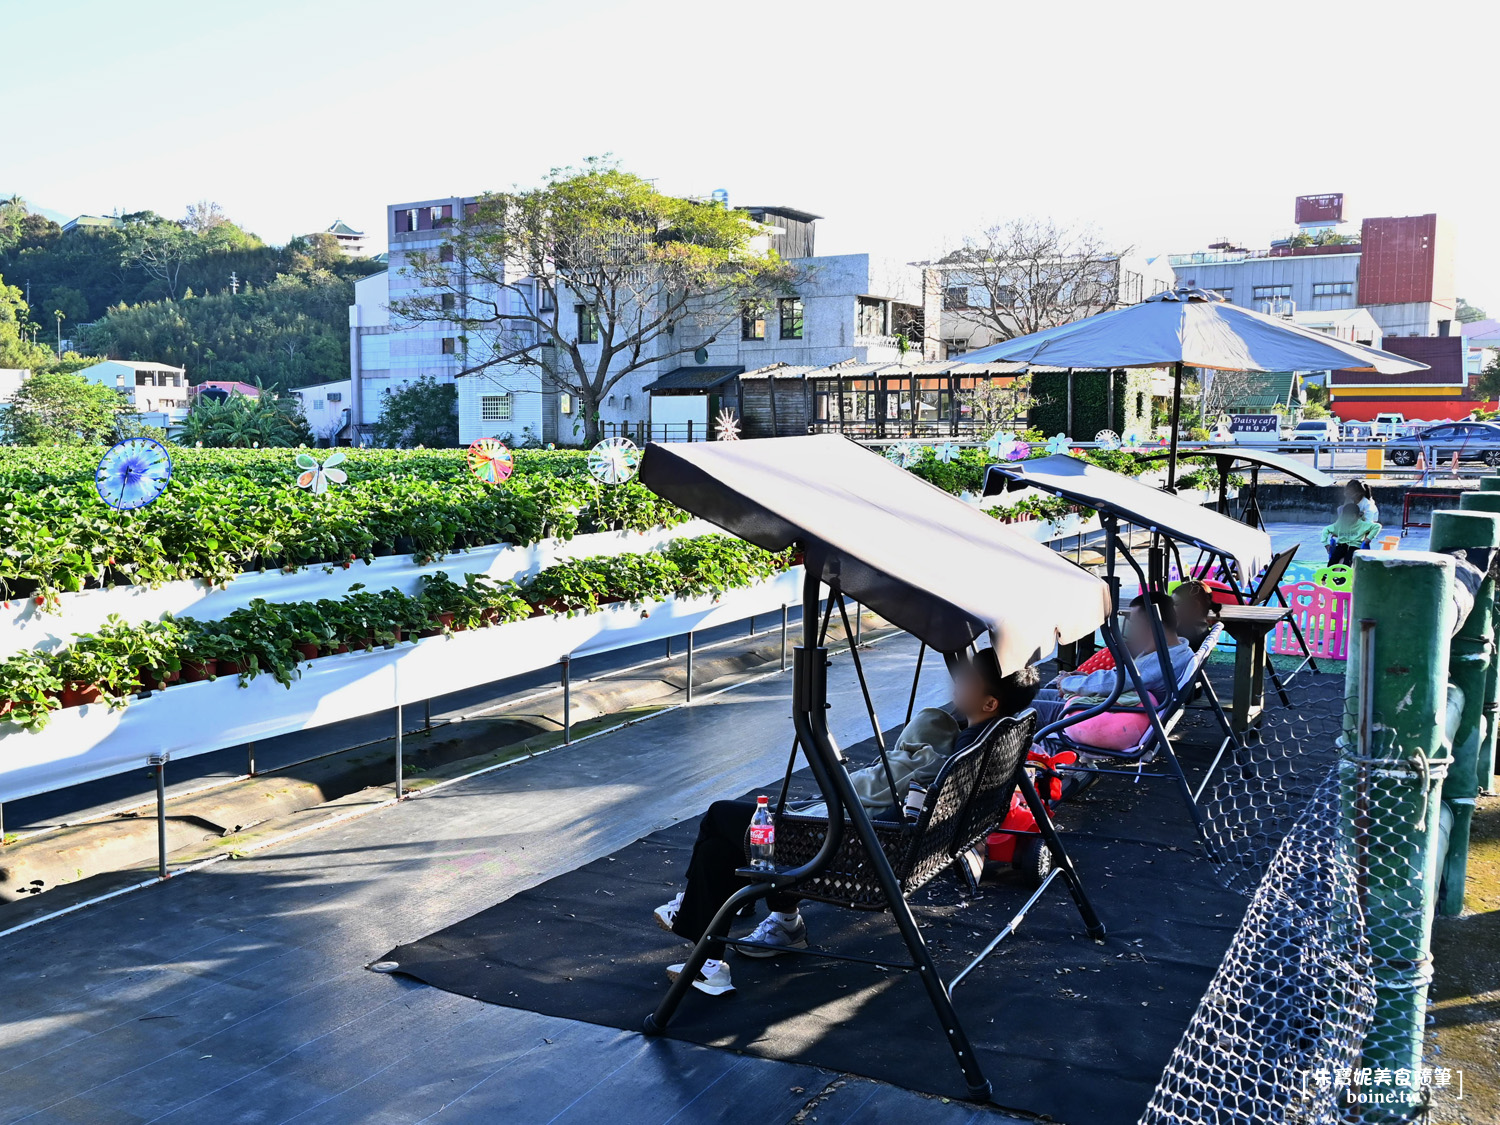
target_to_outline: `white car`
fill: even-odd
[[[1340,438],[1338,421],[1331,419],[1319,419],[1317,420],[1305,420],[1297,424],[1291,435],[1291,441],[1313,441],[1323,443],[1338,442]]]

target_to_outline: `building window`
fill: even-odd
[[[780,325],[779,335],[782,340],[803,338],[804,320],[803,302],[799,297],[778,298],[778,309]]]
[[[575,311],[577,322],[577,339],[579,343],[590,344],[598,342],[600,325],[596,311],[590,306],[583,304],[576,304]]]
[[[556,307],[555,295],[551,287],[544,284],[539,284],[538,305],[538,312],[549,313],[554,311]]]
[[[453,310],[456,306],[456,296],[450,293],[441,295],[441,308],[444,310]]]
[[[1232,301],[1232,298],[1234,290],[1232,286],[1226,287],[1212,287],[1210,291],[1217,294],[1222,297],[1227,301]]]
[[[950,286],[945,289],[943,305],[945,310],[960,310],[969,308],[969,286]]]
[[[442,341],[441,349],[443,354],[456,354],[456,337],[444,337]]]
[[[1354,292],[1354,282],[1342,281],[1340,282],[1314,283],[1312,289],[1313,297],[1346,296],[1352,296]]]
[[[480,397],[480,413],[481,421],[508,421],[512,419],[512,396],[508,394],[487,394]]]
[[[968,349],[969,341],[966,339],[949,339],[944,342],[947,355],[950,358],[964,354]]]
[[[573,402],[573,395],[566,393],[559,394],[559,412],[564,415],[571,415],[574,409]]]
[[[880,337],[889,335],[889,303],[879,299],[860,296],[857,300],[855,333],[856,337]]]
[[[466,202],[464,205],[464,215],[466,219],[474,217],[478,214],[480,205],[478,202]]]
[[[325,402],[322,398],[314,399],[313,407],[314,411],[320,411],[324,410]]]
[[[1292,287],[1289,283],[1282,285],[1258,285],[1253,287],[1253,296],[1255,300],[1288,299],[1292,296]]]
[[[741,315],[742,323],[742,340],[747,341],[765,340],[766,336],[766,311],[764,307],[756,303],[746,302],[742,307]]]

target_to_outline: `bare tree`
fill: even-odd
[[[195,253],[194,237],[176,223],[158,222],[133,225],[127,229],[127,249],[123,260],[137,266],[150,277],[163,284],[168,300],[175,300],[178,294],[180,273],[184,265]]]
[[[202,200],[189,205],[181,225],[187,230],[200,236],[229,221],[220,204],[207,200]]]
[[[462,359],[458,377],[484,376],[511,390],[540,383],[579,399],[587,443],[597,440],[599,407],[612,387],[629,373],[706,347],[732,326],[737,332],[743,308],[770,303],[774,292],[786,292],[793,274],[781,260],[751,248],[758,229],[743,212],[663,194],[647,181],[595,159],[580,170],[557,170],[540,189],[486,195],[451,227],[452,233],[440,250],[408,254],[405,272],[420,288],[419,295],[392,303],[392,313],[408,321],[449,324],[457,329]]]
[[[990,331],[999,341],[1031,334],[1085,317],[1123,303],[1120,291],[1120,261],[1129,249],[1112,249],[1090,230],[1065,228],[1052,220],[1018,219],[994,225],[939,261],[939,268],[946,278],[945,309]]]

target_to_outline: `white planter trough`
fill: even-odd
[[[633,606],[621,602],[593,615],[544,617],[405,643],[391,648],[325,657],[302,664],[302,674],[288,689],[264,674],[241,689],[237,675],[177,686],[137,699],[120,711],[98,704],[60,710],[43,730],[31,733],[0,721],[0,803],[147,766],[152,755],[183,758],[345,720],[555,665],[563,656],[581,657],[736,621],[801,601],[802,567],[796,567],[758,585],[729,591],[719,598],[676,598]]]
[[[133,625],[160,619],[168,613],[215,621],[259,598],[278,603],[344,597],[356,583],[375,591],[394,588],[411,595],[420,590],[420,577],[443,571],[460,583],[466,573],[482,573],[497,579],[522,580],[561,560],[651,552],[674,540],[723,532],[706,521],[694,520],[676,527],[648,532],[606,532],[581,535],[569,540],[549,539],[525,547],[506,544],[477,547],[419,565],[410,555],[380,557],[368,565],[359,560],[346,569],[340,564],[312,564],[294,571],[248,571],[224,586],[214,587],[197,580],[172,581],[158,587],[126,586],[61,594],[60,612],[46,612],[31,599],[12,599],[0,614],[0,659],[28,649],[49,651],[70,642],[74,634],[95,631],[114,613]]]

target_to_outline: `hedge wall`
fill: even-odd
[[[1096,370],[1073,372],[1073,425],[1070,432],[1067,422],[1068,374],[1060,372],[1036,372],[1031,377],[1030,425],[1048,435],[1061,432],[1078,441],[1091,441],[1100,430],[1111,429],[1122,437],[1133,430],[1145,438],[1150,431],[1151,372],[1139,370],[1116,370],[1111,373]],[[1107,376],[1114,379],[1113,419],[1107,419]]]

